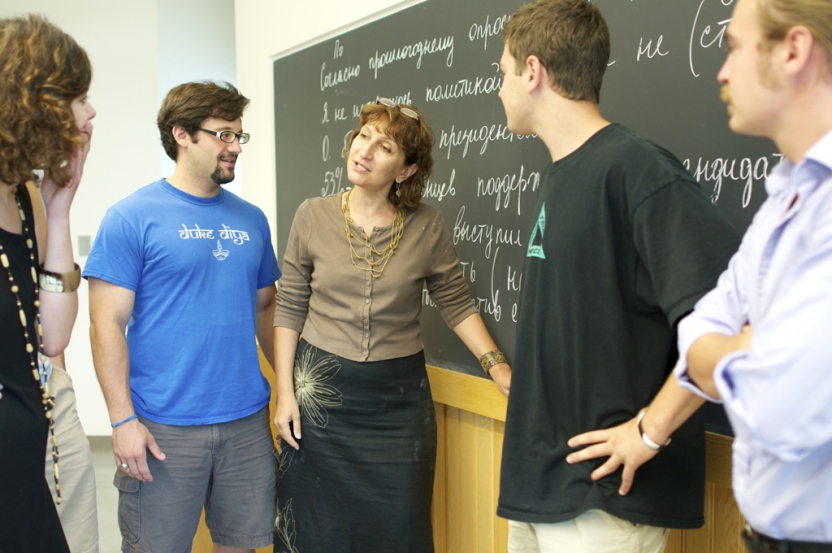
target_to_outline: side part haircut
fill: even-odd
[[[598,8],[586,0],[540,0],[520,7],[506,23],[503,32],[504,41],[514,60],[517,74],[522,73],[528,56],[535,55],[547,71],[554,90],[564,97],[573,100],[599,103],[602,81],[610,56],[610,41],[608,27]]]
[[[72,37],[40,15],[27,15],[23,17],[0,19],[0,181],[10,185],[23,183],[34,179],[33,170],[42,168],[58,186],[64,186],[70,179],[68,161],[83,143],[80,131],[77,127],[71,104],[74,99],[87,93],[92,77],[92,68],[87,54]]]
[[[808,29],[825,54],[828,67],[832,73],[832,3],[828,0],[758,0],[758,13],[763,36],[768,43],[765,47],[771,47],[774,42],[784,39],[790,28],[796,26],[802,26]]]
[[[178,152],[176,141],[173,136],[172,131],[175,126],[182,126],[191,137],[195,137],[204,120],[213,117],[231,121],[241,118],[250,101],[239,92],[237,88],[227,82],[217,83],[206,81],[186,83],[175,87],[169,91],[159,111],[157,118],[157,125],[165,152],[172,160],[176,161]]]

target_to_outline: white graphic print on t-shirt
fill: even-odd
[[[180,239],[186,240],[193,239],[215,239],[215,229],[201,229],[196,223],[193,228],[188,228],[183,222],[182,229],[178,231]],[[222,224],[222,228],[217,233],[220,239],[230,240],[237,245],[241,245],[250,239],[247,231],[231,229],[226,224]],[[217,249],[211,251],[213,255],[219,262],[229,257],[230,251],[223,248],[221,241],[217,239]]]

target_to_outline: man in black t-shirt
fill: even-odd
[[[713,286],[739,244],[739,236],[673,154],[624,127],[604,120],[598,108],[600,87],[610,52],[608,28],[596,6],[584,0],[544,0],[521,7],[505,25],[501,96],[511,132],[539,135],[553,158],[543,177],[525,260],[514,369],[506,423],[498,514],[509,519],[509,552],[548,552],[591,553],[662,552],[669,528],[695,528],[703,524],[704,480],[704,428],[696,412],[703,402],[667,378],[676,360],[675,326]]]

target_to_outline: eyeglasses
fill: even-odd
[[[246,144],[250,138],[250,134],[241,132],[237,133],[230,131],[212,131],[204,128],[200,128],[201,131],[214,135],[223,142],[228,143],[233,143],[235,139],[238,139],[240,144]]]
[[[420,120],[419,114],[413,110],[407,107],[404,108],[402,104],[398,104],[387,98],[377,97],[376,104],[380,104],[389,107],[393,108],[397,108],[404,114],[415,120]]]

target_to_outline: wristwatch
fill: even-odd
[[[58,273],[45,270],[41,264],[38,276],[38,284],[40,289],[44,291],[60,293],[76,291],[80,284],[81,273],[79,265],[76,263],[73,271],[66,273]]]

